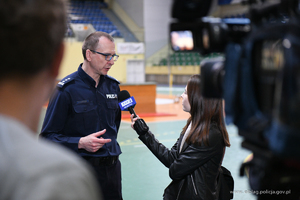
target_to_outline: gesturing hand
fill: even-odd
[[[78,148],[80,149],[84,149],[90,152],[95,152],[97,151],[104,146],[105,143],[111,142],[111,139],[103,139],[102,137],[98,138],[99,136],[103,135],[106,131],[106,129],[101,130],[103,131],[96,132],[81,138],[80,139],[78,144]]]

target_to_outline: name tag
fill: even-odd
[[[117,99],[117,94],[106,94],[107,99]]]

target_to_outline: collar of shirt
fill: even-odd
[[[192,122],[190,122],[190,123],[184,134],[183,138],[180,145],[180,151],[179,151],[180,153],[185,142],[187,137],[189,136],[192,124]]]
[[[87,74],[82,68],[82,63],[81,63],[78,68],[78,73],[80,77],[81,77],[83,81],[91,87],[95,88],[96,83],[94,79]],[[98,87],[100,86],[102,81],[104,78],[104,76],[102,75],[100,76],[100,80],[98,86]]]

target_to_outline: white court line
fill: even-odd
[[[155,102],[157,105],[166,104],[170,104],[174,103],[174,100],[172,99],[166,99],[160,98],[156,98]]]

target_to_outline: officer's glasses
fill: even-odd
[[[110,61],[113,57],[113,61],[117,61],[119,56],[119,55],[114,54],[114,55],[107,54],[101,53],[93,50],[89,50],[92,52],[105,56],[105,60],[108,61]]]

